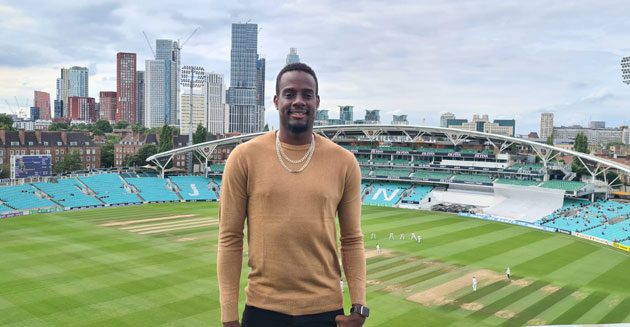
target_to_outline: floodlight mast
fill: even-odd
[[[201,87],[205,84],[205,79],[204,68],[199,66],[183,66],[181,70],[181,85],[189,87],[189,133],[189,145],[193,145],[193,118],[192,120],[193,112],[193,87]],[[193,173],[193,159],[192,152],[189,152],[189,163],[188,167],[190,173]]]

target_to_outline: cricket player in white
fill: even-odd
[[[477,289],[477,284],[478,282],[475,276],[473,276],[472,279],[472,287],[473,291],[476,291]]]

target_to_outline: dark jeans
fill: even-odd
[[[246,305],[243,313],[242,322],[242,327],[336,327],[335,318],[338,315],[344,315],[343,309],[323,313],[295,316],[293,316]]]

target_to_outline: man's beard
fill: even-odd
[[[286,126],[290,132],[294,133],[295,134],[300,134],[306,132],[308,129],[308,125],[306,124],[295,125],[291,124],[286,124],[289,126]]]

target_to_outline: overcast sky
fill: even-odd
[[[290,47],[297,47],[301,60],[316,69],[320,83],[321,109],[329,109],[331,118],[338,117],[338,105],[355,105],[355,119],[363,119],[365,109],[381,109],[381,122],[390,123],[393,114],[407,114],[412,125],[438,125],[440,113],[449,111],[461,118],[471,119],[474,113],[489,114],[491,119],[516,119],[517,133],[524,134],[539,130],[540,111],[555,112],[555,125],[587,124],[592,120],[602,120],[612,127],[630,123],[630,86],[622,83],[620,65],[621,58],[630,55],[630,6],[627,1],[519,1],[318,1],[188,1],[179,6],[170,1],[79,1],[0,1],[0,112],[10,112],[7,101],[16,108],[16,96],[21,106],[32,105],[33,90],[46,91],[55,99],[55,81],[62,67],[85,66],[90,69],[90,96],[97,98],[100,91],[116,91],[115,56],[118,51],[138,53],[138,70],[144,70],[144,60],[153,57],[141,32],[146,32],[153,44],[156,37],[183,41],[197,27],[201,28],[182,48],[182,65],[199,65],[210,71],[223,73],[229,85],[231,23],[250,21],[259,25],[258,52],[266,58],[266,117],[271,126],[278,126],[277,112],[272,102],[276,74],[284,64]]]

